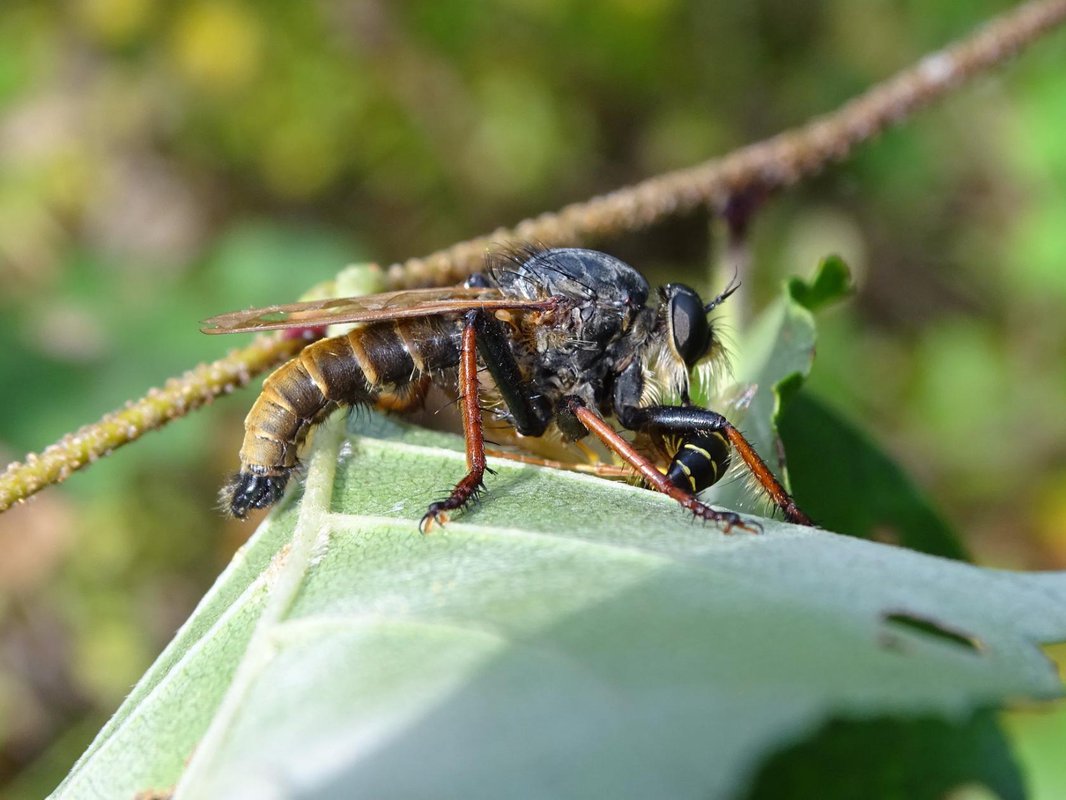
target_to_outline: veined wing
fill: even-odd
[[[535,301],[507,298],[496,288],[474,287],[448,287],[397,291],[372,295],[326,299],[270,306],[226,313],[203,321],[201,331],[210,334],[234,333],[304,327],[317,327],[335,324],[365,322],[428,316],[479,309],[491,310],[540,309],[551,307],[554,301],[550,299]]]

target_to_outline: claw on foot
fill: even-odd
[[[695,516],[704,520],[716,523],[724,534],[731,534],[734,528],[738,528],[752,534],[759,534],[763,531],[759,524],[751,521],[745,521],[737,512],[725,511],[718,511],[698,501],[694,501],[689,507]]]
[[[435,524],[443,527],[449,520],[448,514],[444,512],[442,503],[433,503],[422,518],[419,524],[419,532],[424,535],[429,534]]]

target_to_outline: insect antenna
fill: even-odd
[[[725,290],[704,306],[704,312],[709,313],[733,294],[740,288],[741,284],[739,279],[737,270],[735,268],[734,274]]]

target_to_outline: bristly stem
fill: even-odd
[[[847,157],[858,146],[941,98],[977,75],[998,65],[1066,20],[1066,0],[1046,0],[1026,3],[990,21],[967,38],[934,53],[834,110],[801,126],[694,167],[667,173],[626,188],[523,221],[511,229],[501,229],[423,257],[390,266],[387,279],[393,289],[454,283],[480,268],[486,248],[533,241],[550,246],[569,246],[599,242],[623,232],[635,231],[703,206],[721,215],[735,198],[760,196],[792,185]]]
[[[854,149],[920,109],[943,98],[970,79],[993,68],[1066,21],[1066,0],[1033,0],[1002,14],[962,41],[934,53],[835,110],[804,125],[695,167],[665,174],[521,223],[388,268],[387,279],[391,289],[453,284],[480,268],[487,248],[532,241],[551,246],[595,244],[701,207],[721,215],[736,198],[765,195],[792,185],[847,157]],[[42,452],[10,465],[0,476],[0,511],[65,478],[93,461],[250,380],[298,351],[302,343],[290,338],[264,338],[217,361],[200,366],[72,434],[68,434]]]
[[[296,338],[260,336],[246,347],[233,351],[218,361],[200,365],[166,382],[162,388],[153,388],[144,396],[65,436],[39,454],[29,454],[23,462],[12,463],[0,476],[0,512],[51,484],[62,482],[74,471],[80,469],[149,431],[157,429],[220,396],[243,386],[278,362],[295,355],[306,343]]]

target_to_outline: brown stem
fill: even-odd
[[[0,512],[51,484],[62,482],[74,471],[82,468],[115,449],[211,401],[216,397],[245,385],[261,372],[299,352],[306,342],[290,337],[259,337],[249,346],[232,352],[218,361],[200,365],[180,376],[167,381],[163,388],[152,388],[144,397],[106,415],[98,421],[65,436],[39,454],[29,454],[24,461],[11,463],[0,476]]]
[[[1066,0],[1047,0],[1023,4],[987,23],[969,37],[932,54],[828,114],[815,118],[802,126],[697,166],[661,175],[626,188],[523,221],[511,229],[499,229],[486,236],[460,243],[423,258],[414,258],[390,267],[386,278],[393,289],[454,283],[479,269],[488,248],[532,241],[551,246],[564,246],[603,241],[619,233],[639,230],[704,205],[720,214],[736,195],[759,195],[791,185],[848,156],[855,147],[942,97],[978,74],[997,65],[1066,20]]]

